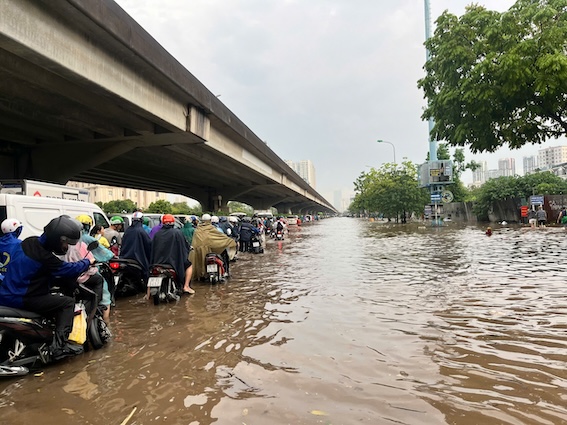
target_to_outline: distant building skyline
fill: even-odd
[[[512,176],[516,175],[515,168],[515,159],[513,158],[503,158],[498,160],[498,168],[499,176]]]
[[[480,161],[479,163],[480,167],[473,171],[473,185],[479,185],[483,183],[487,180],[487,176],[488,168],[487,161]]]
[[[311,160],[303,160],[297,161],[285,160],[285,163],[291,168],[304,180],[313,188],[316,189],[316,175],[315,168]]]
[[[547,170],[558,164],[562,164],[567,162],[567,146],[558,146],[554,147],[551,147],[538,150],[538,168],[543,171],[543,170]]]
[[[534,155],[530,156],[524,156],[523,159],[523,174],[525,175],[530,174],[535,172],[538,167],[537,157]]]

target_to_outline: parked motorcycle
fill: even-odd
[[[147,286],[149,292],[149,296],[152,297],[154,305],[159,305],[160,302],[166,302],[179,301],[180,298],[176,284],[177,274],[171,265],[167,264],[155,264],[150,266],[150,275]]]
[[[213,284],[224,281],[224,277],[225,273],[224,263],[221,256],[215,253],[208,253],[205,257],[206,270],[207,274],[207,278],[210,283]]]
[[[128,259],[115,258],[109,261],[109,266],[112,271],[112,285],[109,283],[113,288],[109,287],[110,293],[111,291],[113,306],[115,302],[115,297],[126,297],[145,292],[146,288],[143,277],[143,273],[141,265],[136,260]]]
[[[36,313],[9,307],[0,306],[0,377],[20,376],[28,374],[31,370],[43,367],[53,361],[51,349],[51,345],[55,334],[55,322]],[[97,305],[97,296],[93,291],[82,284],[78,284],[78,289],[75,297],[77,303],[93,306],[87,314],[87,340],[85,344],[85,349],[99,349],[107,343],[112,335],[102,317],[102,312]]]

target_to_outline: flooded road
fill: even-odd
[[[44,369],[43,375],[0,381],[0,424],[239,424],[253,425],[308,424],[567,424],[567,233],[561,229],[534,230],[514,228],[496,229],[492,237],[485,236],[482,227],[420,228],[416,225],[398,226],[346,218],[334,218],[293,229],[283,242],[268,241],[264,255],[243,254],[231,268],[234,277],[225,285],[194,284],[198,295],[184,298],[176,305],[152,306],[140,298],[120,299],[111,321],[114,339],[104,348]]]

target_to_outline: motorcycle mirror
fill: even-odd
[[[90,242],[87,247],[87,250],[90,252],[94,250],[99,247],[99,241],[97,240],[93,240],[95,241]]]

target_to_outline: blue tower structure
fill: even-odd
[[[453,194],[449,191],[444,189],[446,185],[453,183],[453,165],[451,160],[439,160],[437,154],[437,141],[433,139],[431,133],[434,126],[434,122],[433,118],[429,118],[428,125],[429,157],[429,161],[423,164],[419,168],[419,172],[420,186],[429,188],[431,196],[431,203],[429,207],[429,214],[432,225],[443,225],[443,204],[453,201]],[[427,41],[431,36],[431,19],[430,4],[429,0],[424,0],[425,10],[425,35]],[[426,48],[426,61],[430,60],[430,52]]]

